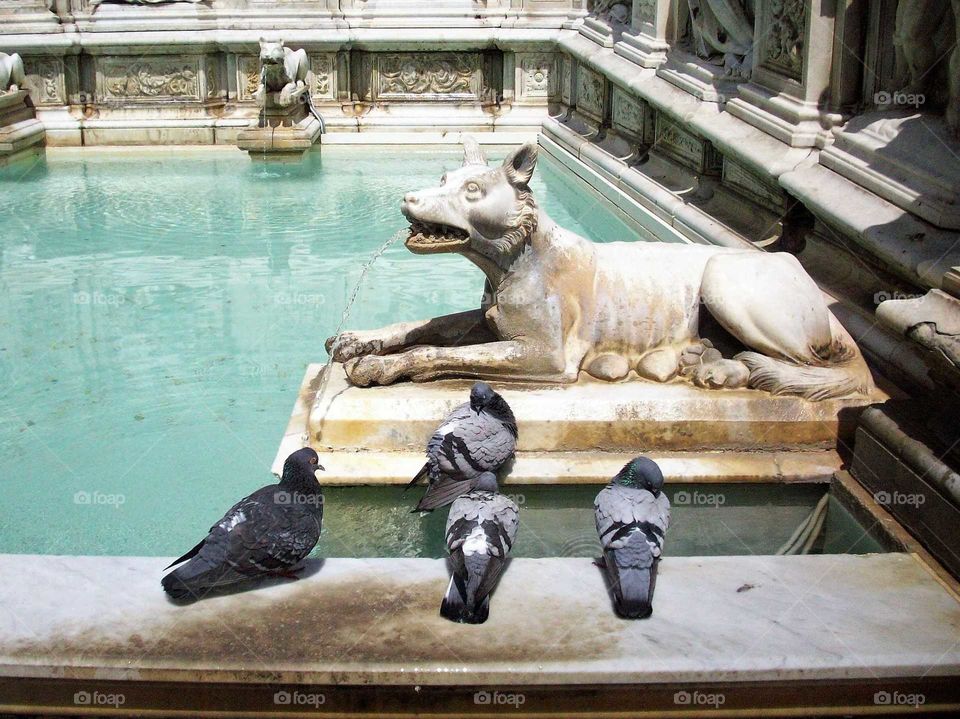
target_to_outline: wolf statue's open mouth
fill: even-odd
[[[425,254],[456,251],[469,245],[469,235],[464,231],[458,228],[446,225],[430,223],[418,220],[411,220],[410,233],[405,243],[407,248],[414,253]]]

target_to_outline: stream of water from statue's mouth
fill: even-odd
[[[338,338],[344,328],[354,304],[371,268],[384,253],[397,241],[407,234],[407,228],[398,231],[379,246],[363,265],[356,283],[348,296],[339,322],[333,336]],[[325,394],[334,361],[333,352],[336,348],[334,344],[326,362],[319,375],[319,381],[316,394],[316,402],[321,401]],[[330,405],[329,401],[319,417],[319,430],[316,439],[320,439],[322,434],[323,420]]]

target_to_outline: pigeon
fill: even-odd
[[[670,502],[662,491],[664,480],[661,470],[655,462],[645,457],[637,457],[629,462],[596,497],[594,506],[597,531],[603,551],[602,563],[614,592],[615,608],[620,617],[635,619],[649,617],[652,613],[652,602],[656,581],[657,569],[670,519]]]
[[[475,487],[456,499],[450,509],[446,526],[446,540],[453,567],[453,573],[440,608],[441,616],[458,623],[482,624],[488,619],[490,594],[497,582],[513,544],[519,524],[519,511],[517,505],[509,498],[498,493],[496,477],[491,471],[478,476]]]
[[[279,483],[263,487],[234,505],[210,530],[206,538],[166,568],[187,562],[162,578],[162,586],[170,597],[178,600],[199,598],[212,589],[232,585],[262,576],[281,576],[296,578],[291,570],[312,551],[320,538],[323,510],[323,496],[315,472],[324,469],[319,463],[317,452],[310,448],[303,448],[289,455],[285,462]]]
[[[485,382],[476,382],[471,390],[470,401],[456,407],[446,418],[427,442],[427,461],[403,491],[408,490],[424,478],[428,478],[429,486],[413,512],[429,511],[450,504],[456,498],[474,488],[480,475],[486,472],[496,473],[514,454],[518,432],[516,420],[507,402]]]

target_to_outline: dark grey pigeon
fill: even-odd
[[[429,511],[447,504],[476,486],[477,479],[485,472],[496,473],[514,454],[518,433],[516,420],[507,402],[485,382],[477,382],[471,390],[469,402],[458,406],[446,418],[427,442],[427,461],[407,486],[405,491],[426,477],[429,483],[428,489],[413,511]]]
[[[474,488],[455,500],[450,509],[446,526],[446,539],[454,571],[440,609],[440,615],[454,622],[480,624],[488,619],[490,594],[497,582],[513,544],[519,524],[519,511],[517,505],[506,496],[499,494],[495,474],[487,472],[479,477]]]
[[[604,559],[603,564],[614,592],[614,602],[617,613],[624,618],[646,618],[652,614],[652,602],[656,581],[657,569],[670,519],[670,502],[662,491],[664,480],[661,470],[655,462],[645,457],[637,457],[629,462],[595,498],[595,517]]]
[[[210,590],[243,582],[259,576],[282,576],[297,578],[290,571],[312,551],[320,538],[323,510],[323,496],[315,472],[323,469],[314,450],[310,448],[303,448],[289,455],[285,462],[280,483],[265,486],[236,504],[210,529],[207,537],[166,568],[187,562],[162,578],[162,587],[174,599],[199,599]]]

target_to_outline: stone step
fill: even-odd
[[[713,483],[825,482],[842,467],[842,461],[835,450],[784,452],[653,452],[646,455],[658,462],[668,482]],[[505,472],[502,486],[541,484],[604,484],[635,455],[628,453],[580,452],[520,452]],[[320,461],[327,471],[322,476],[323,486],[406,485],[424,463],[424,452],[320,451]],[[272,470],[279,475],[285,457],[303,445],[297,440],[280,446]]]
[[[753,390],[702,390],[681,382],[664,384],[636,381],[614,384],[583,380],[575,385],[537,386],[520,383],[494,383],[513,408],[520,429],[518,471],[530,481],[554,475],[574,478],[610,476],[607,471],[639,452],[666,456],[673,452],[690,469],[690,477],[755,477],[759,467],[768,467],[770,476],[812,476],[838,460],[829,452],[851,436],[858,413],[866,405],[886,398],[880,391],[875,397],[811,402],[793,397],[775,397]],[[386,387],[360,388],[350,386],[341,365],[334,363],[322,397],[317,396],[323,364],[309,365],[280,450],[282,456],[308,443],[324,455],[347,453],[407,453],[409,457],[396,456],[405,471],[385,467],[381,476],[399,477],[418,465],[427,439],[450,409],[468,399],[471,380],[446,380],[422,384],[402,383]],[[813,453],[814,465],[809,471],[782,471],[782,457],[793,452]],[[556,458],[544,465],[543,453],[593,453],[581,458]],[[365,463],[360,458],[342,462],[344,476],[356,476],[347,467]],[[722,457],[700,456],[710,452],[730,455]],[[597,464],[596,455],[610,454]]]

